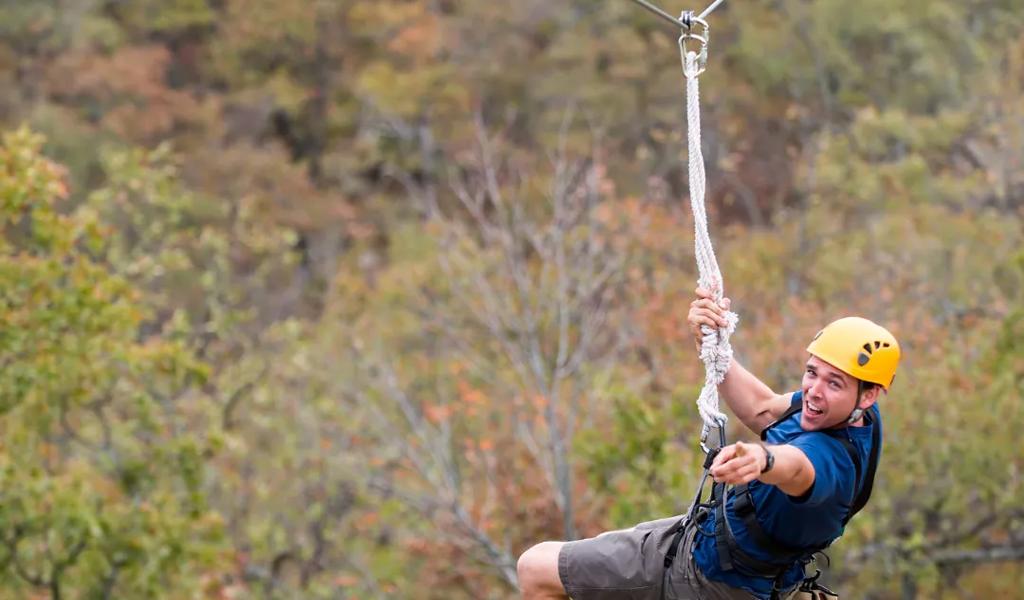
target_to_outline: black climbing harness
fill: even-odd
[[[783,577],[795,563],[801,563],[806,567],[819,553],[827,558],[823,551],[835,540],[817,548],[794,548],[780,542],[768,534],[761,525],[747,484],[733,486],[733,515],[742,521],[752,542],[763,552],[778,559],[765,562],[742,549],[737,542],[726,514],[726,485],[722,482],[713,484],[709,502],[700,503],[702,491],[712,463],[720,448],[725,445],[725,433],[719,428],[720,447],[706,450],[705,468],[697,494],[685,523],[693,523],[701,534],[708,535],[699,528],[701,523],[713,513],[715,521],[715,541],[720,565],[723,570],[740,572],[746,575],[773,578],[772,599],[781,598]],[[871,494],[880,451],[880,427],[870,410],[863,415],[866,423],[872,427],[872,442],[866,473],[863,468],[858,450],[846,436],[831,436],[842,443],[855,467],[855,485],[860,487],[841,525],[845,526],[854,515],[866,505]],[[763,442],[771,429],[802,411],[802,398],[795,394],[791,405],[783,415],[763,430],[760,437]],[[816,569],[816,573],[804,579],[799,590],[835,595],[818,581],[822,571]],[[676,533],[665,561],[666,570],[670,567],[682,535],[681,531]]]

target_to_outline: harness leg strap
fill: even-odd
[[[677,526],[677,528],[664,559],[664,566],[667,571],[673,563],[678,552],[681,541],[686,531],[687,526],[689,522],[685,517]]]
[[[689,518],[685,517],[676,525],[676,530],[664,559],[664,567],[662,575],[662,583],[660,593],[660,600],[664,600],[668,575],[671,567],[678,553],[681,542],[691,522]]]

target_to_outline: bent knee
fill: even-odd
[[[558,572],[558,558],[563,542],[542,542],[530,548],[519,557],[517,567],[520,588],[524,595],[538,593],[565,593]]]

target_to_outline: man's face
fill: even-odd
[[[808,361],[802,381],[803,401],[803,409],[801,415],[801,427],[807,431],[813,431],[827,429],[846,421],[856,405],[858,387],[856,379],[815,356],[811,356]]]

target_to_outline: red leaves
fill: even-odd
[[[120,49],[109,55],[87,50],[61,55],[48,70],[47,81],[50,93],[56,97],[79,105],[91,104],[99,111],[101,124],[124,138],[139,142],[153,141],[171,132],[176,126],[195,121],[200,109],[198,102],[189,93],[169,87],[166,82],[166,72],[170,64],[170,54],[164,46],[131,46]]]

